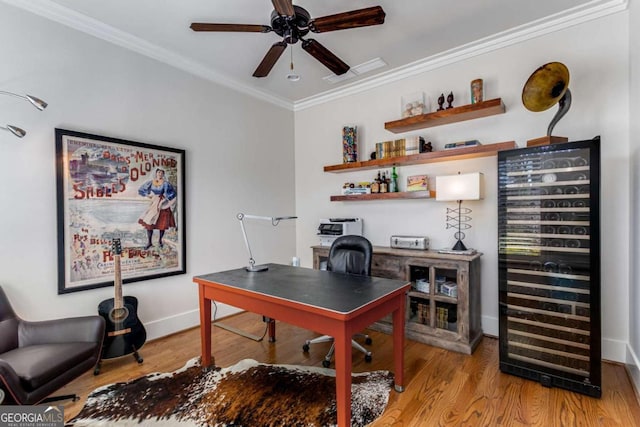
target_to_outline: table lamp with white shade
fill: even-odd
[[[471,220],[470,214],[472,209],[460,207],[463,200],[479,200],[484,198],[484,174],[477,172],[472,173],[468,173],[436,177],[436,201],[458,201],[458,209],[447,208],[447,229],[454,228],[458,230],[453,236],[458,240],[452,249],[454,251],[466,251],[467,249],[462,241],[466,235],[463,231],[472,227],[468,222]],[[452,216],[449,214],[457,214],[457,216]]]

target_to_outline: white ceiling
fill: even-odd
[[[628,0],[471,0],[463,1],[407,0],[294,0],[294,4],[304,7],[314,18],[379,5],[386,11],[386,21],[382,25],[307,35],[321,43],[348,64],[354,66],[379,57],[387,63],[385,67],[333,85],[322,79],[332,73],[302,49],[299,43],[289,47],[266,78],[255,78],[251,75],[271,45],[281,38],[274,33],[197,33],[188,28],[191,22],[237,23],[270,25],[272,0],[3,0],[8,3],[128,48],[198,75],[293,109],[363,86],[405,75],[414,69],[469,54],[491,45],[497,46],[525,36],[530,37],[625,8]],[[291,51],[296,73],[303,77],[297,83],[284,78],[289,71]]]

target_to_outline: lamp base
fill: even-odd
[[[452,249],[452,251],[467,251],[467,248],[462,241],[463,240],[458,240]]]
[[[245,267],[246,271],[253,272],[259,272],[266,271],[268,270],[268,266],[264,265],[257,265],[253,266],[247,266]]]

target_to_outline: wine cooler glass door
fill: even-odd
[[[600,395],[600,349],[599,186],[599,139],[499,152],[499,283],[500,305],[500,363],[503,371],[526,377],[550,386],[557,386],[596,396]]]

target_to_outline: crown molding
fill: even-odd
[[[616,13],[628,9],[628,0],[594,0],[573,8],[496,34],[379,74],[293,102],[268,92],[256,89],[240,81],[221,74],[199,63],[67,8],[48,0],[0,0],[14,6],[154,59],[189,73],[289,110],[299,111],[334,100],[349,96],[439,68],[531,39],[562,30],[566,28]]]
[[[622,11],[627,9],[629,0],[594,0],[585,4],[567,10],[496,34],[431,56],[400,67],[395,68],[368,78],[303,99],[294,102],[294,111],[299,111],[334,100],[366,91],[426,72],[436,69],[531,39],[562,30],[577,25]]]
[[[125,32],[117,29],[102,22],[62,6],[49,0],[0,0],[8,4],[93,36],[164,63],[197,76],[289,110],[293,110],[293,103],[289,100],[279,97],[267,92],[256,89],[237,80],[221,74],[199,63]]]

